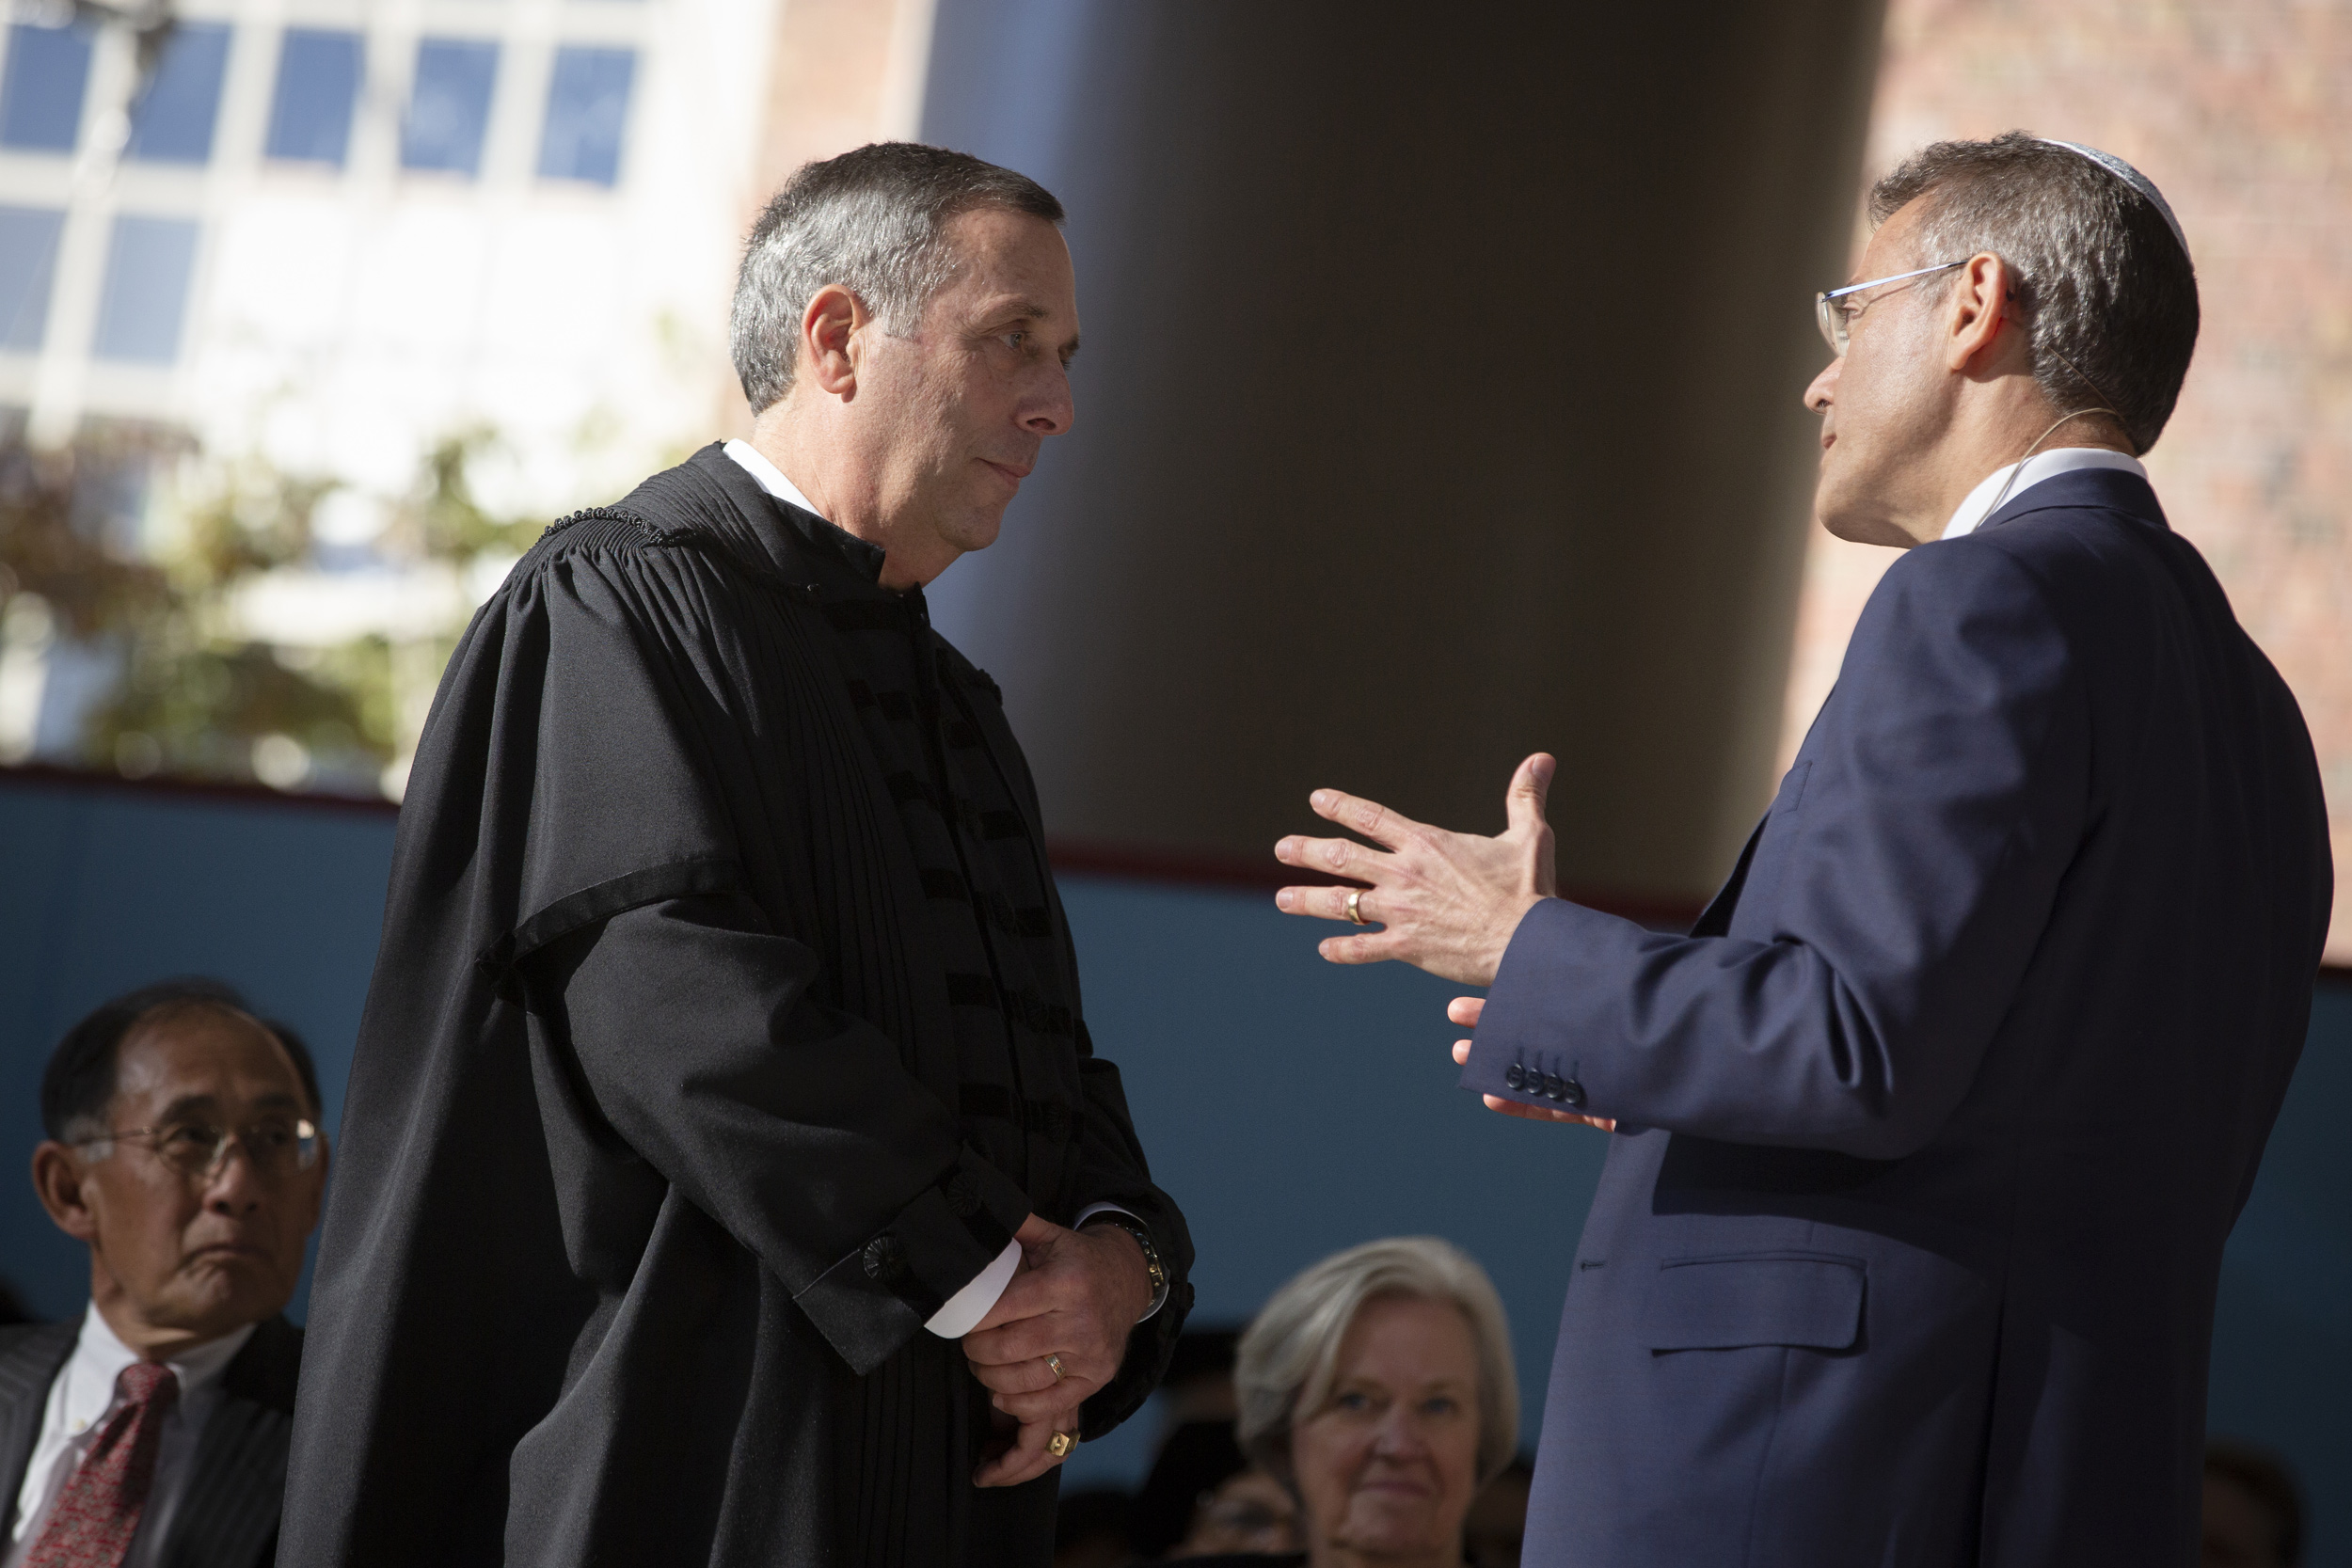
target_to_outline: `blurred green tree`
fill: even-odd
[[[315,515],[339,481],[283,472],[259,456],[215,459],[155,433],[98,431],[59,452],[0,442],[0,615],[16,595],[32,595],[60,636],[112,656],[119,678],[86,716],[79,762],[137,777],[163,774],[362,794],[394,791],[471,598],[457,592],[476,564],[519,555],[545,528],[545,518],[500,516],[478,501],[469,467],[500,445],[495,432],[478,425],[445,436],[422,456],[412,487],[390,506],[373,551],[391,568],[441,573],[453,587],[450,624],[391,634],[365,627],[331,645],[279,646],[255,634],[239,608],[242,591],[277,574],[304,572],[316,564]],[[108,515],[106,496],[141,495],[157,485],[156,522],[142,539],[134,517]]]
[[[162,454],[159,437],[135,428],[99,430],[75,446],[56,451],[37,451],[14,436],[0,441],[0,608],[20,594],[36,594],[67,635],[88,640],[135,625],[157,610],[169,594],[160,568],[114,549],[87,503],[94,472],[110,477],[126,467],[150,464]]]

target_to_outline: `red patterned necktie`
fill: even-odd
[[[169,1367],[141,1360],[122,1371],[117,1386],[122,1400],[67,1483],[46,1525],[24,1560],[22,1568],[119,1568],[136,1532],[153,1478],[164,1424],[179,1400],[178,1379]]]

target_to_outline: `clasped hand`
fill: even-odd
[[[1127,1231],[1108,1225],[1085,1232],[1063,1228],[1033,1213],[1015,1234],[1024,1250],[1021,1267],[993,1307],[962,1341],[972,1370],[992,1392],[992,1404],[1018,1424],[1012,1447],[980,1465],[973,1480],[979,1486],[1015,1486],[1045,1473],[1060,1462],[1046,1448],[1056,1432],[1076,1433],[1081,1403],[1114,1379],[1124,1357],[1129,1332],[1151,1304],[1151,1285],[1141,1248]],[[1058,1357],[1059,1377],[1048,1357]]]

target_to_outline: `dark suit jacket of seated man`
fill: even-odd
[[[2221,1252],[2299,1053],[2331,900],[2329,845],[2313,753],[2296,706],[2193,547],[2170,531],[2137,462],[2170,410],[2196,333],[2194,275],[2160,197],[2103,155],[2019,135],[1931,148],[1879,187],[1861,288],[1823,302],[1836,359],[1807,396],[1825,420],[1819,514],[1846,537],[1904,546],[1856,626],[1838,682],[1724,889],[1688,937],[1662,935],[1550,896],[1538,869],[1499,899],[1479,961],[1430,965],[1493,989],[1452,1015],[1476,1026],[1462,1081],[1498,1108],[1614,1124],[1607,1166],[1575,1255],[1549,1389],[1525,1550],[1530,1565],[2183,1565],[2194,1560],[2209,1336]],[[1377,820],[1343,799],[1327,812],[1401,846],[1393,858],[1285,841],[1283,856],[1373,881],[1357,911],[1390,931],[1335,941],[1343,958],[1438,954],[1440,931],[1415,928],[1438,866],[1473,867],[1509,849],[1549,867],[1539,800],[1549,759],[1530,759],[1503,840],[1471,840]],[[1326,916],[1333,895],[1297,889],[1289,901]]]
[[[14,1568],[103,1562],[132,1568],[266,1568],[275,1554],[303,1336],[281,1315],[298,1281],[306,1238],[316,1223],[326,1165],[314,1070],[303,1041],[285,1026],[259,1022],[230,988],[193,978],[151,985],[102,1006],[63,1037],[43,1077],[44,1141],[34,1156],[36,1188],[56,1223],[90,1247],[91,1303],[78,1323],[0,1326],[0,1564]]]
[[[556,524],[480,612],[450,663],[403,804],[381,954],[359,1037],[312,1304],[284,1540],[305,1568],[358,1563],[1043,1564],[1051,1556],[1058,1459],[1137,1409],[1156,1382],[1188,1305],[1184,1219],[1151,1180],[1114,1066],[1093,1053],[1033,785],[993,686],[930,626],[922,585],[989,541],[1044,441],[1070,424],[1076,289],[1054,198],[1024,177],[940,149],[883,143],[801,169],[754,226],[736,295],[734,355],[755,417],[752,440],[712,445],[620,500]]]

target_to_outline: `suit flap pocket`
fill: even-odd
[[[1777,1346],[1830,1350],[1848,1350],[1859,1342],[1866,1275],[1865,1264],[1858,1259],[1784,1253],[1669,1259],[1661,1263],[1646,1311],[1648,1347],[1660,1351]]]

